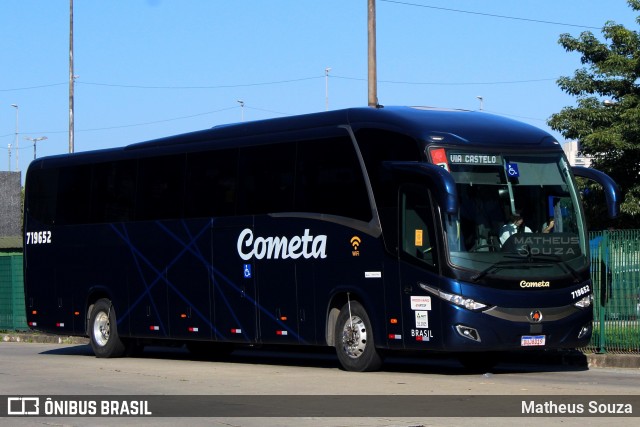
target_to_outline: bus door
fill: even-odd
[[[437,316],[438,302],[418,285],[423,282],[436,288],[439,280],[438,271],[438,262],[432,206],[428,190],[422,186],[410,184],[402,186],[400,190],[399,238],[400,242],[399,249],[400,283],[402,295],[403,339],[406,348],[417,349],[424,349],[435,348],[441,345],[440,328],[440,322]]]
[[[176,249],[176,258],[167,271],[167,278],[169,309],[169,322],[172,337],[199,340],[210,340],[215,334],[211,321],[213,309],[212,305],[213,283],[211,272],[211,222],[208,218],[203,220],[177,221],[165,225],[177,244]]]
[[[257,320],[256,267],[254,258],[246,260],[242,259],[238,252],[238,241],[242,236],[254,233],[253,217],[249,216],[215,218],[212,229],[212,255],[213,301],[214,305],[213,324],[215,328],[217,340],[244,343],[256,343],[258,338],[257,329]]]

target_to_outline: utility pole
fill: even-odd
[[[377,78],[376,41],[376,23],[375,0],[368,0],[368,107],[378,108],[377,85]]]
[[[12,147],[10,143],[8,145],[8,171],[11,172],[11,147]]]
[[[70,22],[69,45],[69,153],[74,153],[74,84],[75,78],[74,73],[73,50],[73,0],[70,0]]]

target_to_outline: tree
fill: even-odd
[[[588,196],[584,199],[590,225],[595,228],[605,228],[612,225],[625,228],[640,228],[640,34],[610,21],[604,25],[602,31],[604,42],[588,31],[575,38],[568,34],[562,34],[558,42],[569,52],[580,52],[583,68],[576,70],[573,77],[561,77],[557,83],[563,91],[578,98],[576,107],[565,107],[559,113],[551,115],[548,125],[568,139],[577,140],[582,153],[592,157],[592,166],[610,175],[618,184],[622,192],[621,214],[616,224],[611,224],[602,213],[602,199]],[[636,12],[640,11],[640,0],[626,0],[630,7]],[[584,194],[594,195],[594,188],[589,188]],[[640,16],[635,20],[640,25]]]

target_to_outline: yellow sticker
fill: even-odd
[[[421,247],[423,244],[423,230],[417,229],[415,231],[415,246],[417,247]]]

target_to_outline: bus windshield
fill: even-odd
[[[583,218],[578,196],[572,183],[568,164],[561,154],[555,153],[543,154],[475,153],[446,149],[447,163],[441,165],[449,170],[456,183],[460,208],[457,215],[442,214],[448,248],[449,263],[454,267],[477,272],[473,277],[478,281],[486,277],[515,277],[527,279],[575,274],[576,270],[584,268],[587,264]]]

